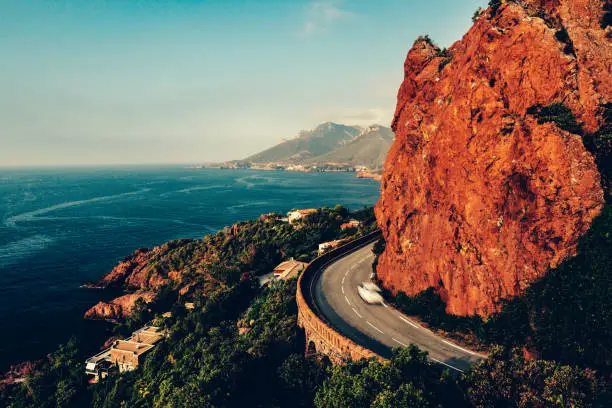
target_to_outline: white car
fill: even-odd
[[[380,290],[377,286],[370,282],[360,284],[357,288],[359,294],[363,301],[369,304],[382,304],[384,300],[381,294],[380,295]],[[373,289],[372,286],[373,285],[376,289]]]

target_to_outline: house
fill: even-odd
[[[283,262],[276,267],[275,267],[273,272],[276,279],[287,280],[298,276],[299,273],[305,269],[308,264],[304,262],[297,261],[292,258],[289,260]]]
[[[331,250],[336,248],[340,245],[340,241],[337,240],[326,242],[319,244],[318,250],[318,254],[319,256]]]
[[[163,335],[158,327],[152,326],[145,326],[132,334],[132,336],[125,340],[116,340],[110,348],[110,361],[118,366],[120,372],[130,371],[136,369],[142,361],[144,356],[153,348],[155,344],[163,338]]]
[[[120,372],[124,372],[134,370],[141,364],[144,357],[164,336],[159,327],[148,325],[145,326],[132,333],[130,337],[124,340],[115,340],[111,347],[87,359],[85,370],[86,375],[92,377],[91,382],[96,382],[108,375],[108,371],[115,365],[118,367]]]
[[[312,208],[310,209],[300,209],[288,212],[287,216],[289,223],[294,223],[302,219],[310,214],[317,212],[317,209]]]
[[[341,231],[342,230],[353,228],[357,228],[361,226],[362,224],[362,222],[354,219],[352,219],[347,222],[342,224],[340,227]]]

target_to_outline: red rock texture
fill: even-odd
[[[37,368],[43,360],[39,360],[37,361],[27,361],[14,365],[10,366],[9,370],[5,373],[0,373],[0,391],[13,384],[25,381],[26,378],[36,373]]]
[[[561,102],[570,108],[585,131],[593,132],[603,124],[602,107],[612,96],[612,45],[600,25],[604,2],[599,0],[534,0],[518,2],[505,2],[493,17],[486,10],[466,35],[445,53],[425,39],[417,40],[406,57],[405,78],[399,90],[393,127],[397,137],[387,156],[376,215],[387,244],[378,264],[378,276],[389,290],[414,295],[433,286],[447,305],[447,312],[458,315],[488,315],[499,310],[501,300],[515,296],[566,258],[575,254],[577,239],[585,233],[602,206],[603,196],[599,174],[592,155],[585,148],[581,137],[562,130],[553,123],[541,123],[526,111],[530,106]],[[557,38],[563,27],[574,45],[572,50]]]
[[[163,276],[156,270],[152,266],[152,261],[161,254],[165,252],[166,248],[162,245],[151,250],[142,248],[139,249],[118,264],[115,268],[96,283],[96,286],[103,287],[117,287],[119,286],[134,289],[142,289],[161,286],[167,283],[171,277],[177,277],[176,272],[169,272],[167,276]]]
[[[171,241],[151,249],[139,249],[123,260],[114,268],[97,282],[85,286],[91,288],[120,288],[132,293],[120,297],[109,302],[100,302],[85,313],[85,318],[118,321],[125,319],[132,312],[135,301],[139,298],[143,298],[148,302],[152,301],[165,286],[177,292],[182,297],[191,295],[195,293],[205,294],[222,289],[225,285],[210,271],[210,266],[214,264],[223,264],[224,256],[219,240],[231,240],[238,231],[237,225],[228,230],[228,234],[214,235],[205,237],[201,240],[179,240]],[[223,265],[228,269],[235,266],[229,265]]]
[[[155,299],[155,293],[151,292],[139,292],[137,293],[126,294],[108,302],[100,302],[91,308],[86,312],[84,317],[87,319],[93,319],[106,320],[114,322],[122,320],[130,316],[138,299],[143,299],[147,304]]]

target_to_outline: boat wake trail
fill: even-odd
[[[34,220],[39,216],[51,212],[63,209],[82,205],[96,202],[112,200],[125,197],[138,195],[151,190],[148,187],[140,190],[118,194],[91,198],[89,199],[72,201],[58,204],[40,209],[12,216],[4,220],[5,227],[15,227],[20,222],[26,222]]]

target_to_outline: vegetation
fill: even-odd
[[[498,10],[501,6],[502,4],[502,0],[489,0],[489,3],[488,3],[490,10],[490,15],[491,17],[495,17],[497,14]]]
[[[318,408],[370,407],[382,408],[405,407],[463,407],[468,406],[464,393],[456,379],[443,369],[429,361],[426,353],[413,346],[402,349],[396,349],[390,362],[382,363],[373,359],[333,367],[329,370],[330,377],[316,395],[315,403]]]
[[[548,122],[553,122],[561,129],[576,134],[582,134],[582,129],[577,122],[573,113],[568,107],[561,103],[556,102],[547,106],[535,105],[527,109],[527,114],[531,114],[537,117],[538,123],[541,124]]]
[[[394,140],[394,134],[390,128],[379,126],[375,128],[370,128],[364,131],[352,140],[330,152],[313,158],[308,160],[308,163],[315,164],[320,166],[329,163],[345,163],[354,166],[365,166],[372,170],[379,169],[383,167],[386,155]]]
[[[601,175],[601,183],[604,190],[605,199],[608,204],[612,204],[612,113],[612,103],[608,103],[603,106],[604,114],[604,123],[595,133],[584,135],[583,140],[586,148],[594,155],[597,166]]]
[[[523,295],[511,301],[496,315],[486,323],[485,340],[492,343],[503,344],[511,346],[530,345],[543,358],[570,364],[575,364],[598,369],[604,372],[609,371],[612,366],[612,356],[609,350],[610,339],[612,339],[612,300],[609,295],[612,284],[609,268],[612,262],[612,208],[608,204],[600,216],[594,221],[589,231],[580,241],[578,247],[578,255],[567,260],[530,287]]]
[[[612,3],[608,2],[604,2],[603,10],[604,12],[602,18],[600,22],[600,26],[602,29],[606,29],[607,27],[612,25]]]
[[[347,126],[330,122],[319,125],[313,130],[300,132],[298,137],[291,139],[244,159],[243,162],[252,163],[260,163],[279,162],[284,161],[294,163],[300,163],[311,158],[331,152],[349,142],[359,135],[361,128],[357,126]]]
[[[0,395],[0,406],[17,407],[60,408],[72,406],[80,406],[85,395],[82,362],[78,357],[78,346],[72,338],[67,344],[61,346],[37,367],[37,375],[29,377],[22,386],[3,389]]]
[[[526,361],[520,349],[504,349],[500,347],[496,347],[492,350],[489,358],[471,369],[464,377],[467,386],[469,399],[474,407],[491,408],[519,407],[523,408],[540,407],[567,407],[608,406],[609,400],[602,399],[603,385],[597,378],[592,371],[560,364],[552,361],[536,360]]]
[[[481,15],[483,11],[484,10],[480,7],[478,7],[474,12],[473,16],[472,17],[472,22],[475,23]]]
[[[432,287],[411,298],[401,291],[393,300],[395,305],[406,314],[410,315],[417,316],[424,322],[431,326],[445,331],[450,333],[455,332],[467,333],[476,332],[482,328],[482,319],[477,316],[470,316],[464,317],[447,314],[445,311],[446,306],[438,294],[437,295]]]
[[[612,365],[612,356],[608,349],[612,335],[612,300],[609,295],[612,284],[609,268],[612,263],[612,208],[607,204],[599,217],[595,219],[589,231],[579,242],[578,255],[565,261],[527,289],[524,294],[507,302],[500,312],[483,321],[478,317],[460,317],[447,314],[442,300],[431,288],[413,297],[409,297],[402,293],[391,299],[404,313],[416,316],[434,328],[471,335],[484,344],[498,344],[509,348],[526,346],[544,359],[596,369],[607,375]]]
[[[573,44],[566,29],[563,27],[555,33],[555,38],[562,43],[565,44],[563,51],[565,54],[570,55],[575,55]]]
[[[375,228],[372,208],[351,213],[339,206],[332,209],[324,209],[308,217],[295,229],[273,219],[252,221],[202,240],[228,254],[209,263],[210,273],[219,274],[225,284],[214,291],[193,293],[194,310],[188,311],[172,297],[172,289],[163,297],[172,303],[170,317],[159,321],[169,334],[146,358],[136,371],[120,374],[116,370],[98,384],[87,386],[82,375],[83,366],[74,341],[59,348],[26,383],[4,389],[0,395],[0,407],[73,407],[90,406],[96,408],[127,407],[402,407],[604,407],[611,402],[597,372],[574,365],[578,364],[604,370],[610,363],[608,350],[612,322],[607,271],[610,261],[612,211],[608,207],[579,245],[580,255],[564,263],[520,298],[508,303],[503,312],[486,322],[444,316],[443,303],[431,290],[415,298],[397,297],[398,304],[409,313],[422,315],[430,324],[457,330],[479,330],[481,338],[508,346],[494,348],[489,358],[459,377],[427,359],[427,355],[414,346],[396,350],[390,361],[365,360],[332,367],[326,358],[304,359],[304,336],[297,325],[296,281],[273,281],[270,286],[260,289],[255,277],[276,261],[276,256],[312,256],[317,241],[341,236],[339,223],[351,216],[365,222],[356,234],[369,232]],[[525,345],[536,350],[540,356],[549,360],[526,360],[517,346]],[[187,258],[202,253],[183,248],[184,264],[191,265],[195,261]],[[132,324],[149,317],[147,308],[141,307]],[[158,268],[164,269],[163,263],[179,262],[175,255],[163,258]],[[385,249],[382,239],[373,247],[378,255]],[[194,243],[190,240],[173,246],[175,251]],[[194,276],[204,276],[200,269]]]

